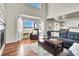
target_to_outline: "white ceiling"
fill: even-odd
[[[63,15],[68,14],[74,12],[79,11],[79,3],[48,3],[47,6],[47,18],[51,18]]]

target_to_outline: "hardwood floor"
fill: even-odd
[[[38,54],[34,53],[30,48],[29,51],[25,51],[27,50],[23,47],[22,46],[29,44],[31,44],[39,41],[35,40],[31,40],[27,39],[28,40],[25,39],[21,40],[23,41],[17,42],[6,44],[2,54],[2,56],[22,56],[20,55],[25,56],[34,56]],[[28,54],[25,53],[28,52]]]
[[[24,44],[29,44],[37,42],[39,40],[32,40],[26,39],[28,40],[24,39],[19,43]]]

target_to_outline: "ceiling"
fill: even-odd
[[[64,15],[60,16],[54,17],[54,20],[58,21],[62,21],[60,22],[64,21],[64,19],[68,20],[67,19],[75,18],[79,18],[79,11],[77,12],[75,12]],[[53,19],[53,18],[52,17],[52,19]]]
[[[76,12],[65,15],[66,19],[73,18],[79,18],[79,11],[77,12]]]
[[[47,6],[47,18],[51,18],[64,15],[68,14],[79,11],[79,3],[48,3]]]

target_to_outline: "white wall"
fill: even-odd
[[[69,19],[65,19],[64,25],[64,29],[65,28],[69,29],[69,31],[74,32],[79,32],[79,27],[78,26],[79,22],[79,18],[71,18]]]
[[[8,43],[17,41],[16,38],[16,22],[17,18],[16,20],[16,15],[23,14],[34,16],[38,16],[44,18],[45,18],[46,14],[45,15],[45,10],[42,10],[43,9],[45,8],[43,6],[45,6],[43,3],[42,9],[38,10],[34,8],[33,9],[30,5],[21,3],[22,4],[16,3],[7,3],[5,4],[6,18],[6,42]],[[44,11],[44,14],[42,15],[40,14],[41,12],[42,11],[42,14]]]
[[[79,3],[48,3],[47,8],[48,6],[47,10],[48,14],[47,13],[47,18],[50,18],[63,15],[71,13],[77,11],[79,11]]]
[[[68,28],[71,27],[78,27],[79,22],[79,18],[72,18],[68,19],[63,19],[65,20],[64,25],[64,27]]]
[[[54,28],[54,21],[52,20],[46,20],[45,23],[45,32],[49,30],[53,30]]]
[[[45,32],[49,30],[52,30],[59,31],[60,27],[60,22],[56,21],[52,20],[54,19],[50,20],[51,19],[45,21]]]

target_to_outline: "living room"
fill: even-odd
[[[58,44],[60,39],[60,42],[62,41],[62,43],[59,44],[64,44],[63,45],[63,49],[64,48],[63,52],[60,53],[60,55],[64,56],[62,55],[67,56],[71,56],[78,55],[78,44],[79,40],[78,42],[79,34],[78,36],[79,31],[79,27],[78,29],[79,24],[77,23],[79,23],[78,12],[72,12],[74,13],[70,13],[66,15],[62,16],[60,16],[56,18],[47,19],[46,22],[46,29],[45,27],[46,31],[45,29],[46,33],[46,34],[43,40],[39,42],[44,42],[42,43],[41,43],[44,49],[45,49],[51,53],[53,54],[58,53],[58,51],[56,52],[52,52],[52,51],[55,47],[54,48],[53,45],[54,43],[55,45],[56,47],[56,45],[58,41]],[[56,48],[58,49],[57,46]],[[73,52],[68,52],[71,51]]]
[[[1,44],[2,46],[0,50],[0,54],[3,56],[77,56],[79,55],[78,51],[79,43],[78,39],[79,41],[79,4],[77,3],[72,4],[74,3],[35,3],[36,5],[29,3],[30,4],[26,3],[21,3],[23,4],[19,3],[20,4],[16,3],[4,3],[6,4],[2,4],[2,6],[6,6],[2,9],[1,10],[5,13],[6,17],[5,19],[5,17],[2,12],[2,16],[4,16],[4,17],[1,18],[7,21],[2,24],[6,24],[5,32],[5,34],[6,32],[5,37],[6,35],[5,40],[3,44]],[[40,7],[34,7],[37,5],[42,6]],[[2,36],[4,36],[3,34]]]
[[[67,4],[63,3],[64,4],[60,3],[50,3],[48,4],[47,5],[48,11],[47,15],[47,19],[45,21],[45,34],[43,38],[43,40],[39,40],[40,43],[38,44],[40,45],[47,51],[56,56],[78,56],[79,55],[78,51],[79,51],[78,49],[79,45],[79,40],[78,42],[79,38],[79,26],[78,28],[79,24],[78,25],[79,21],[79,17],[78,14],[79,10],[77,9],[79,5],[79,4],[75,3],[77,4],[73,3],[75,4],[71,3],[65,3]]]
[[[6,30],[4,32],[6,33],[5,36],[4,35],[4,34],[0,36],[3,36],[5,37],[4,38],[0,40],[0,41],[3,40],[4,40],[2,45],[2,43],[1,42],[0,49],[0,55],[7,56],[11,56],[16,55],[14,56],[20,55],[18,56],[23,55],[23,56],[26,55],[24,56],[31,55],[37,55],[37,53],[35,53],[31,50],[34,49],[32,50],[36,49],[34,48],[35,49],[31,48],[33,47],[32,44],[31,44],[33,41],[37,48],[38,44],[38,37],[39,39],[38,35],[34,35],[34,37],[31,33],[39,34],[37,33],[39,29],[39,31],[40,35],[39,33],[40,37],[42,33],[42,27],[41,25],[43,20],[41,19],[44,19],[46,15],[45,16],[45,12],[46,12],[44,8],[46,8],[45,4],[42,4],[42,7],[39,6],[41,6],[40,3],[33,3],[35,4],[29,3],[21,3],[23,4],[19,3],[4,3],[4,5],[3,3],[1,7],[2,9],[1,8],[2,13],[2,17],[1,22],[3,19],[7,22],[5,22],[6,26],[4,29]],[[0,30],[3,31],[3,29]],[[26,47],[27,49],[24,48]],[[31,39],[33,40],[30,40]]]

